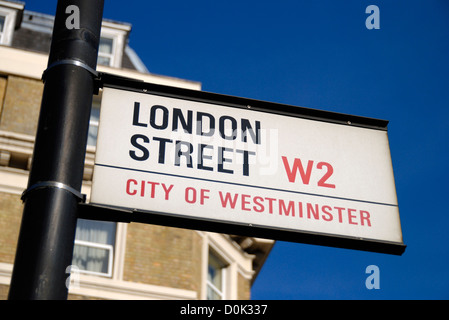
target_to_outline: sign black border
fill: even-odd
[[[106,73],[100,73],[97,82],[97,88],[107,87],[136,92],[164,96],[208,103],[231,107],[247,109],[263,112],[301,118],[305,119],[358,127],[387,131],[388,120],[379,119],[359,116],[327,111],[271,102],[239,97],[220,94],[197,90],[188,89],[155,84],[129,78],[114,75]]]
[[[244,224],[218,220],[184,216],[159,212],[125,208],[90,203],[88,204],[79,204],[79,218],[97,220],[129,223],[134,222],[205,231],[262,238],[308,244],[397,255],[403,255],[406,245],[402,243],[321,233],[303,231]],[[388,121],[384,120],[357,116],[314,109],[219,94],[202,91],[159,85],[100,72],[97,82],[98,88],[106,87],[136,92],[145,93],[209,103],[231,107],[249,109],[257,111],[337,124],[387,131]]]

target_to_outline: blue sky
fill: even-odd
[[[277,242],[252,288],[252,299],[449,299],[449,277],[446,269],[449,264],[449,212],[447,202],[449,171],[445,168],[449,163],[449,2],[445,0],[398,0],[392,1],[372,0],[218,1],[125,1],[106,0],[104,18],[130,22],[133,26],[130,43],[152,73],[199,81],[206,91],[389,120],[389,135],[404,241],[408,248],[402,256],[397,256],[284,242]],[[377,5],[380,10],[380,29],[368,30],[365,25],[367,5]],[[380,289],[367,290],[365,268],[374,264],[380,269]],[[25,9],[54,14],[57,1],[28,0]]]

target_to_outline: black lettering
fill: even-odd
[[[192,122],[193,116],[193,112],[192,110],[188,110],[187,117],[187,122],[183,115],[181,110],[177,108],[174,108],[173,111],[172,130],[174,131],[178,131],[178,122],[180,122],[182,127],[186,133],[192,134],[192,128],[193,120]]]
[[[219,120],[219,129],[220,135],[223,139],[228,140],[235,140],[237,136],[237,122],[233,117],[227,116],[221,116]],[[225,121],[228,120],[231,122],[232,134],[230,135],[226,135],[225,128]]]
[[[140,104],[139,102],[135,102],[134,105],[133,121],[133,125],[136,126],[147,127],[147,124],[145,123],[139,123],[139,116],[140,108]]]
[[[255,128],[256,126],[255,133],[248,119],[241,119],[242,133],[242,142],[247,142],[247,134],[249,128],[250,130],[249,132],[250,134],[254,144],[260,144],[260,121],[255,121]]]
[[[213,135],[215,131],[215,118],[210,114],[209,113],[197,112],[197,126],[196,133],[197,135],[206,136],[213,136]],[[203,129],[203,117],[205,117],[209,118],[209,131],[204,133]]]
[[[243,175],[245,176],[249,176],[249,155],[255,155],[256,153],[251,151],[235,149],[237,153],[242,153],[243,155]]]
[[[149,157],[149,152],[147,148],[141,145],[137,142],[138,139],[142,139],[144,144],[145,143],[149,143],[150,141],[148,137],[144,135],[136,134],[131,137],[131,144],[136,148],[142,151],[142,155],[138,156],[134,150],[130,150],[129,153],[132,159],[139,161],[143,161],[148,159]]]
[[[175,164],[176,166],[180,166],[180,160],[181,156],[185,156],[186,160],[187,167],[191,168],[193,167],[191,153],[192,155],[193,150],[193,146],[191,143],[177,140],[175,144]],[[186,151],[182,151],[182,146],[185,146],[189,149]]]
[[[212,158],[212,156],[204,154],[204,149],[212,149],[213,151],[213,146],[204,144],[200,144],[199,146],[198,153],[198,166],[197,164],[198,169],[213,171],[213,169],[214,168],[203,165],[203,159],[206,159],[211,160]]]
[[[172,143],[173,141],[169,139],[161,138],[157,137],[153,137],[153,140],[158,141],[159,141],[159,152],[158,163],[163,164],[165,163],[165,159],[166,143]]]
[[[232,159],[226,158],[224,156],[224,152],[232,152],[233,150],[233,149],[221,147],[218,147],[218,172],[228,173],[233,174],[233,170],[227,169],[224,168],[224,163],[227,162],[232,162]]]
[[[150,125],[155,129],[159,130],[163,130],[167,128],[168,124],[168,110],[166,107],[159,105],[155,105],[151,107],[150,118]],[[158,109],[163,111],[162,112],[162,123],[157,125],[156,120],[156,113]]]

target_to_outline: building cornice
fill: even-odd
[[[46,69],[48,61],[48,55],[0,45],[0,74],[9,75],[15,75],[38,80],[42,78],[43,71]],[[150,83],[158,84],[194,90],[201,90],[201,82],[186,80],[178,78],[147,73],[143,73],[128,69],[120,69],[98,65],[97,71],[134,79]]]

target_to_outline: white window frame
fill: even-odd
[[[112,277],[113,263],[113,257],[114,247],[113,245],[103,244],[87,241],[79,240],[75,240],[75,245],[83,246],[88,247],[102,249],[109,251],[108,262],[108,268],[106,273],[101,272],[97,272],[89,270],[84,270],[78,267],[80,273],[93,275],[109,277]]]
[[[110,54],[99,53],[99,56],[103,56],[111,59],[108,67],[121,68],[122,61],[123,55],[125,48],[126,43],[125,42],[131,29],[131,25],[121,25],[111,22],[103,21],[101,31],[101,38],[112,39],[112,53]]]
[[[76,271],[80,274],[91,275],[95,277],[99,281],[102,279],[108,279],[112,281],[123,281],[126,249],[127,223],[116,223],[115,241],[113,245],[107,244],[103,244],[90,241],[81,240],[75,239],[74,245],[82,245],[97,248],[105,249],[110,251],[108,262],[108,271],[105,273],[88,270],[83,270],[77,266]],[[95,282],[97,280],[91,280]]]
[[[195,231],[203,238],[202,247],[202,279],[200,299],[205,300],[207,299],[207,286],[208,274],[209,252],[212,251],[223,263],[225,267],[223,270],[224,274],[223,283],[223,300],[233,300],[238,299],[238,279],[240,275],[247,280],[251,280],[254,274],[252,262],[255,257],[244,252],[241,249],[237,244],[233,243],[227,235],[209,232]]]
[[[5,28],[6,22],[6,16],[0,13],[0,19],[3,19],[4,20],[3,25],[2,27],[0,23],[0,42],[1,42],[3,34],[3,30],[7,28]]]
[[[98,137],[98,130],[99,124],[99,120],[96,120],[90,119],[89,123],[89,127],[95,127],[97,130],[97,135]],[[96,137],[94,145],[93,143],[92,145],[91,143],[92,146],[96,146],[96,143],[97,139]]]
[[[99,119],[98,117],[98,120],[94,120],[91,114],[89,121],[89,131],[93,128],[95,127],[97,131],[97,135],[95,138],[95,142],[91,143],[90,142],[88,138],[88,146],[96,147],[96,145],[98,137]],[[101,90],[99,94],[100,95],[94,96],[92,104],[91,112],[92,114],[93,109],[98,109],[101,113],[101,101],[102,97]]]
[[[209,257],[211,253],[213,255],[214,255],[216,259],[220,260],[221,264],[223,265],[220,269],[222,284],[222,288],[217,288],[207,277],[206,282],[206,297],[207,295],[207,289],[209,288],[213,290],[220,298],[220,300],[224,300],[226,296],[227,286],[227,273],[228,263],[224,261],[222,257],[209,247]],[[209,266],[209,258],[208,260],[208,268]]]
[[[23,10],[23,5],[11,3],[3,1],[0,1],[0,16],[5,18],[3,29],[0,33],[0,45],[7,45],[7,46],[11,45],[17,16],[17,10]]]
[[[101,52],[99,47],[98,56],[98,58],[105,58],[109,59],[109,64],[105,65],[107,66],[115,66],[117,60],[115,56],[117,56],[115,54],[117,50],[116,47],[117,47],[115,38],[111,37],[101,36],[102,39],[107,39],[112,40],[112,42],[111,53],[109,53]],[[104,65],[99,62],[97,62],[101,65]]]

